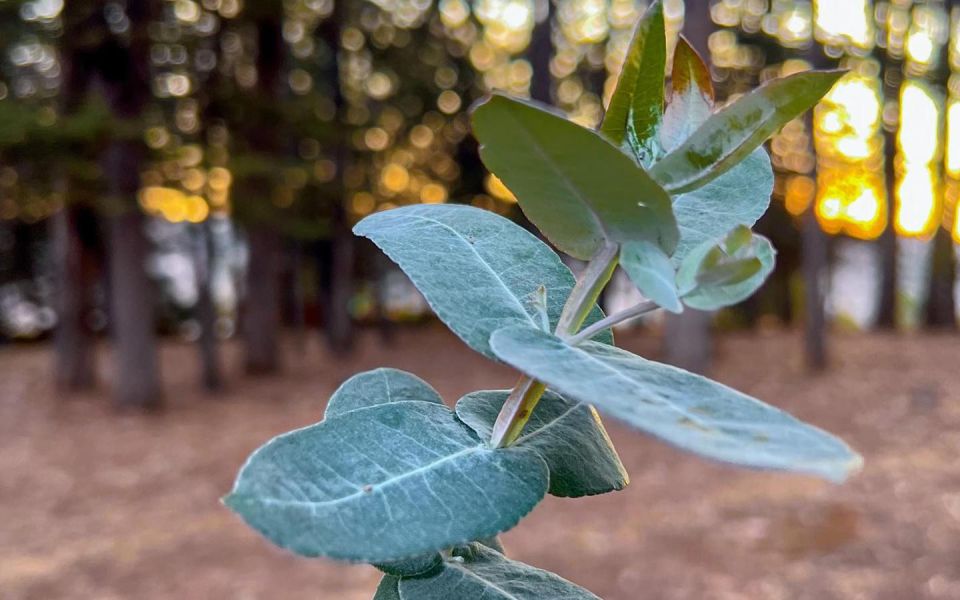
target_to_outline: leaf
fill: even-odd
[[[250,456],[225,502],[251,526],[274,543],[303,556],[323,556],[343,560],[383,563],[411,558],[473,540],[488,537],[511,528],[541,500],[548,487],[548,468],[536,452],[522,448],[490,449],[446,407],[429,402],[398,402],[350,411],[321,423],[276,437]]]
[[[454,549],[452,557],[444,562],[444,568],[438,573],[430,577],[401,579],[399,583],[400,599],[405,600],[522,600],[599,600],[596,596],[584,589],[549,572],[506,558],[501,554],[478,544]]]
[[[623,245],[620,255],[620,265],[637,288],[643,295],[665,309],[675,313],[680,313],[683,309],[679,297],[675,279],[676,275],[674,267],[670,259],[656,246],[647,242],[631,242]]]
[[[606,240],[621,242],[644,239],[658,244],[669,253],[676,245],[677,233],[668,195],[629,157],[597,133],[573,123],[543,107],[498,95],[494,95],[473,109],[473,131],[481,144],[480,154],[485,164],[516,196],[525,214],[557,247],[574,257],[587,260],[597,253]]]
[[[659,161],[650,169],[650,175],[673,195],[695,189],[718,177],[740,162],[783,126],[816,104],[845,72],[841,71],[810,71],[796,74],[772,81],[752,91],[708,118],[689,138]]]
[[[399,591],[399,585],[400,581],[399,577],[389,575],[385,575],[381,580],[375,593],[373,600],[402,600]]]
[[[677,282],[686,305],[701,310],[714,310],[741,302],[754,293],[772,272],[775,266],[775,250],[767,238],[751,233],[748,228],[742,226],[735,229],[720,243],[706,242],[690,253],[682,263],[677,274]]]
[[[353,375],[337,389],[329,400],[325,413],[325,419],[358,409],[393,402],[410,401],[422,401],[443,404],[442,398],[429,384],[413,374],[393,368],[380,368]]]
[[[533,448],[545,459],[550,471],[550,494],[562,497],[577,497],[600,494],[622,489],[627,485],[629,478],[597,414],[591,406],[566,399],[555,393],[549,391],[541,398],[519,438],[514,442],[514,446]],[[488,439],[501,407],[509,394],[509,390],[474,391],[461,398],[456,405],[456,415],[483,439]]]
[[[680,36],[675,50],[671,76],[672,88],[669,103],[666,108],[661,128],[659,132],[662,145],[667,152],[672,150],[691,135],[711,114],[714,97],[714,92],[709,69],[697,52],[684,37]]]
[[[805,424],[786,413],[718,383],[671,366],[649,361],[617,348],[586,342],[575,347],[532,328],[510,327],[495,332],[490,343],[500,358],[530,376],[542,381],[568,398],[593,403],[600,411],[685,450],[713,459],[748,467],[808,473],[839,482],[861,466],[862,459],[837,438],[815,427]]]
[[[647,164],[656,157],[657,133],[663,113],[664,99],[663,95],[666,58],[666,45],[663,9],[660,2],[655,2],[645,13],[637,25],[614,91],[600,127],[601,133],[615,145],[630,149],[641,164]]]
[[[536,304],[537,292],[542,285],[545,289],[550,326],[555,327],[565,302],[575,283],[572,273],[548,246],[514,223],[491,212],[464,205],[414,205],[371,214],[355,226],[354,233],[370,239],[404,270],[442,321],[472,348],[492,358],[488,343],[490,334],[500,327],[510,324],[528,324],[539,327],[541,318]],[[588,324],[601,319],[604,313],[595,307],[587,319]],[[613,341],[608,331],[598,341]]]
[[[421,576],[429,573],[439,568],[442,563],[442,558],[439,552],[433,552],[423,555],[403,560],[379,563],[374,566],[386,574],[400,577]]]

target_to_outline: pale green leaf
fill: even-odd
[[[787,123],[815,105],[844,73],[843,71],[821,71],[800,73],[772,81],[752,91],[711,116],[685,141],[655,164],[649,174],[673,195],[695,189],[718,177],[739,163]]]
[[[683,310],[677,290],[675,269],[670,259],[656,246],[647,242],[631,242],[623,245],[620,254],[620,265],[643,296],[669,311],[679,314]]]
[[[599,600],[596,596],[584,589],[549,572],[506,558],[501,554],[478,544],[455,548],[451,557],[444,561],[443,569],[433,576],[417,578],[404,578],[399,581],[400,600]]]
[[[586,129],[543,107],[498,95],[494,95],[476,107],[473,113],[474,132],[481,144],[480,154],[485,164],[516,196],[525,214],[557,247],[576,258],[589,259],[609,240],[619,242],[644,239],[656,243],[669,253],[676,246],[677,232],[668,195],[630,158],[596,132]]]
[[[276,437],[250,456],[225,503],[255,529],[276,544],[301,555],[376,563],[399,561],[493,535],[511,528],[543,498],[548,486],[548,467],[534,450],[522,448],[492,449],[446,407],[428,402],[394,402],[351,411],[318,424]]]
[[[682,262],[677,274],[677,283],[682,292],[684,304],[700,310],[714,310],[739,303],[753,294],[772,272],[775,266],[775,251],[768,239],[750,232],[746,227],[741,226],[733,231],[727,238],[719,243],[708,241],[692,251]],[[750,235],[745,241],[742,236],[745,230]]]
[[[415,375],[394,368],[379,368],[354,375],[340,386],[329,400],[325,413],[325,419],[350,411],[380,404],[404,401],[422,401],[443,404],[442,398],[430,385]]]
[[[597,414],[590,405],[568,400],[553,392],[547,391],[537,405],[524,429],[513,445],[533,448],[541,454],[550,469],[550,493],[555,496],[572,497],[600,494],[621,489],[627,485],[629,478]],[[482,439],[488,439],[501,407],[509,394],[509,390],[474,391],[461,398],[456,405],[457,416],[477,432]]]
[[[669,152],[689,137],[711,115],[714,93],[709,68],[686,39],[680,36],[674,54],[671,79],[672,87],[669,102],[664,113],[662,125],[659,133],[662,147]]]
[[[539,288],[543,286],[551,329],[555,327],[563,306],[575,283],[572,273],[549,247],[513,222],[491,212],[464,205],[415,205],[372,214],[355,226],[354,233],[370,239],[401,267],[420,291],[441,320],[472,348],[492,358],[488,343],[490,333],[507,324],[527,324],[540,327],[541,315],[538,306]],[[598,306],[594,308],[586,320],[591,323],[604,317]],[[611,342],[612,336],[605,331],[597,341]]]
[[[601,133],[614,144],[631,150],[641,164],[647,165],[658,154],[657,133],[663,113],[664,95],[664,78],[666,59],[666,44],[663,11],[661,2],[655,2],[638,22],[614,91],[600,127]]]
[[[685,450],[713,459],[750,467],[807,473],[840,482],[861,466],[862,459],[839,439],[815,427],[805,424],[786,413],[716,382],[674,367],[646,360],[623,350],[590,342],[572,346],[560,339],[531,328],[511,327],[496,331],[491,339],[491,346],[500,358],[530,376],[544,382],[568,398],[593,403],[600,411]]]

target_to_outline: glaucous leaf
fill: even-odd
[[[669,102],[664,113],[662,125],[659,132],[662,146],[668,153],[689,137],[711,114],[714,98],[714,91],[709,69],[697,52],[684,37],[680,35],[674,54],[671,79],[672,87]]]
[[[402,560],[378,563],[374,566],[386,574],[398,577],[405,577],[420,576],[428,573],[440,567],[442,563],[442,558],[439,552],[432,552],[424,555]]]
[[[550,326],[555,327],[565,302],[575,283],[574,276],[549,247],[527,231],[505,218],[491,212],[464,205],[414,205],[371,214],[355,226],[354,233],[370,239],[401,267],[443,322],[472,348],[492,358],[488,343],[490,334],[498,328],[510,324],[527,324],[540,327],[541,316],[537,305],[540,285],[544,287]],[[587,319],[588,324],[601,319],[604,313],[595,306]],[[605,331],[597,341],[612,342],[612,335]]]
[[[540,400],[514,446],[532,448],[541,454],[550,469],[550,494],[562,497],[578,497],[605,493],[622,489],[627,485],[629,478],[595,410],[589,405],[569,400],[548,390]],[[457,416],[474,430],[483,439],[489,439],[496,418],[510,390],[490,390],[469,393],[458,401],[456,407]]]
[[[588,342],[573,347],[556,337],[531,328],[511,327],[496,331],[491,339],[491,346],[500,358],[530,376],[542,381],[568,398],[594,403],[600,411],[685,450],[713,459],[748,467],[807,473],[840,482],[861,466],[863,460],[839,439],[815,427],[805,424],[786,413],[721,384],[674,367],[650,361],[620,349]]]
[[[748,228],[742,226],[735,229],[720,243],[704,243],[688,255],[681,264],[677,274],[677,283],[683,296],[683,302],[694,309],[713,310],[739,303],[754,293],[772,272],[775,266],[775,251],[768,239],[752,233]]]
[[[774,80],[757,88],[709,117],[689,138],[655,164],[649,174],[673,195],[695,189],[718,177],[740,162],[788,122],[815,105],[844,73],[843,71],[809,71]]]
[[[643,296],[670,312],[679,313],[683,310],[677,289],[675,268],[669,257],[655,245],[643,241],[624,244],[621,249],[620,258],[620,265],[633,283]]]
[[[397,402],[351,411],[309,427],[278,436],[253,453],[240,472],[232,492],[223,501],[247,523],[277,545],[304,556],[323,556],[337,559],[375,563],[399,561],[493,535],[512,527],[542,499],[548,487],[548,468],[537,452],[524,448],[492,449],[446,407],[428,402]]]
[[[443,404],[442,398],[428,383],[413,374],[393,368],[379,368],[356,374],[343,383],[330,398],[325,413],[325,418],[333,417],[353,410],[381,404],[405,401],[421,401]]]
[[[383,576],[376,590],[373,600],[401,600],[399,589],[400,578],[388,574]]]
[[[576,124],[544,107],[494,94],[473,110],[473,132],[481,144],[480,154],[485,164],[515,194],[524,213],[557,247],[574,257],[587,260],[594,256],[607,240],[618,242],[643,239],[656,243],[669,253],[676,246],[677,232],[668,195],[629,157],[597,133]]]
[[[416,578],[404,578],[399,581],[400,598],[406,600],[599,600],[596,596],[584,589],[549,572],[506,558],[501,554],[478,544],[454,548],[451,557],[444,561],[444,568],[433,576]]]
[[[630,150],[641,164],[648,165],[658,154],[657,133],[663,115],[664,95],[664,78],[666,59],[666,42],[662,4],[658,1],[649,7],[637,25],[614,91],[600,127],[601,134],[617,146]]]

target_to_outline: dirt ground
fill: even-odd
[[[871,600],[960,599],[960,336],[843,337],[833,340],[834,367],[825,375],[807,378],[800,368],[798,339],[780,333],[721,338],[713,376],[845,437],[867,459],[864,472],[840,488],[804,477],[742,471],[691,457],[607,421],[633,482],[621,493],[579,500],[548,499],[503,539],[511,556],[559,573],[608,600],[737,599]],[[59,397],[50,385],[48,352],[41,346],[0,348],[0,596],[3,600],[48,599],[370,599],[379,575],[370,567],[295,558],[268,545],[218,503],[248,453],[272,435],[319,420],[327,397],[343,379],[358,370],[386,365],[411,370],[434,384],[450,402],[472,389],[510,386],[515,375],[471,352],[438,326],[400,331],[396,345],[386,347],[373,335],[364,337],[350,360],[335,360],[310,342],[305,349],[286,348],[284,377],[252,380],[238,375],[236,347],[229,347],[230,389],[213,399],[198,391],[194,348],[176,344],[164,346],[162,359],[169,410],[154,417],[112,413],[105,396]],[[620,336],[621,345],[654,357],[655,340],[636,334]]]

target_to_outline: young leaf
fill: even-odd
[[[532,448],[539,452],[550,469],[550,494],[562,497],[577,497],[600,494],[621,489],[627,485],[629,478],[598,416],[590,405],[568,400],[548,390],[542,397],[514,446]],[[500,409],[509,394],[509,390],[471,392],[461,398],[456,405],[456,415],[483,439],[488,439]]]
[[[576,282],[571,272],[548,246],[514,223],[491,212],[464,205],[413,205],[370,215],[355,226],[354,233],[370,239],[404,270],[442,321],[472,348],[492,358],[488,343],[490,334],[498,328],[510,324],[528,324],[539,327],[540,319],[537,308],[530,300],[542,285],[545,289],[550,326],[555,327],[564,303]],[[591,323],[604,317],[598,306],[594,308],[586,321]],[[606,331],[598,341],[612,342],[610,334]]]
[[[522,448],[492,449],[446,407],[428,402],[397,402],[351,411],[318,424],[276,437],[251,455],[239,475],[233,490],[223,501],[249,524],[275,544],[307,557],[322,556],[338,559],[376,563],[399,561],[493,535],[511,528],[543,498],[548,486],[548,467],[534,450]]]
[[[699,187],[716,178],[740,162],[788,122],[815,105],[844,73],[842,70],[798,73],[763,85],[709,117],[688,139],[654,165],[650,171],[651,176],[673,195]]]
[[[613,94],[600,127],[601,134],[617,146],[630,149],[641,164],[647,165],[657,154],[657,132],[663,113],[664,76],[666,60],[666,42],[662,3],[658,1],[649,7],[637,25]]]
[[[403,578],[399,582],[400,597],[406,600],[577,600],[600,600],[596,596],[584,589],[551,573],[506,558],[501,554],[478,544],[455,548],[452,556],[444,562],[444,568],[434,576],[415,578]]]
[[[421,401],[443,404],[442,398],[429,384],[414,375],[397,369],[387,368],[379,368],[354,375],[340,386],[329,400],[325,413],[325,418],[330,418],[353,410],[386,403],[406,401]]]
[[[389,574],[383,576],[374,595],[373,600],[401,600],[399,589],[400,578]]]
[[[665,150],[669,152],[690,136],[710,115],[714,99],[714,92],[709,69],[697,52],[684,37],[680,36],[675,50],[671,76],[672,86],[669,103],[666,108],[660,132],[660,140]]]
[[[719,244],[710,242],[704,243],[688,255],[681,264],[677,274],[677,282],[683,296],[683,302],[694,309],[713,310],[738,303],[752,295],[763,283],[775,267],[775,251],[767,238],[752,233],[747,227],[742,226],[735,229]]]
[[[637,288],[643,295],[665,309],[678,314],[683,310],[677,290],[675,269],[670,259],[656,246],[647,242],[632,242],[623,245],[620,255],[620,265]]]
[[[621,242],[644,239],[657,244],[669,253],[676,246],[677,232],[668,195],[629,157],[597,133],[573,123],[543,107],[498,95],[494,95],[476,107],[473,113],[474,133],[482,145],[480,152],[483,161],[515,194],[525,214],[557,247],[574,257],[586,260],[596,254],[606,240]]]
[[[442,565],[442,558],[439,552],[432,552],[424,555],[402,560],[380,563],[374,566],[386,574],[398,577],[409,577],[420,576],[428,574],[437,569]]]
[[[623,350],[588,342],[573,347],[560,339],[531,328],[511,327],[496,331],[491,339],[491,346],[500,358],[530,376],[544,382],[568,398],[594,403],[600,411],[685,450],[713,459],[748,467],[808,473],[839,482],[861,466],[862,459],[837,438],[817,428],[803,423],[784,412],[718,383],[671,366],[646,360]]]

